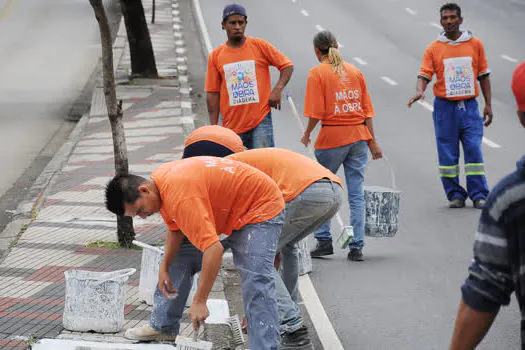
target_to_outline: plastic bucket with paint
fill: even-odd
[[[63,316],[63,327],[69,330],[84,332],[89,331],[93,331],[101,333],[115,333],[121,331],[124,323],[124,305],[128,278],[135,273],[136,269],[130,268],[117,271],[109,272],[101,272],[77,270],[73,270],[65,271],[65,300]]]
[[[390,172],[392,187],[374,186],[364,186],[364,193],[366,209],[365,222],[365,235],[373,237],[392,237],[397,233],[398,227],[398,217],[401,191],[396,190],[395,179],[395,174],[387,158],[382,156],[389,168]]]

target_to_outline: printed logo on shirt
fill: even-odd
[[[224,65],[224,70],[226,83],[229,96],[229,102],[230,106],[235,106],[259,102],[258,86],[256,77],[255,64],[255,60],[248,60]]]
[[[361,96],[360,90],[356,89],[354,90],[343,90],[335,92],[335,101],[336,101],[334,110],[334,114],[348,113],[357,112],[363,112],[360,101],[355,102],[351,100],[358,100]]]
[[[472,65],[472,57],[459,57],[455,58],[444,59],[444,78],[446,89],[446,97],[454,97],[471,96],[475,94],[475,80]]]
[[[208,167],[220,167],[221,170],[224,171],[228,172],[232,174],[236,174],[235,173],[234,161],[227,159],[222,158],[218,159],[212,158],[204,158],[204,162],[207,168]]]

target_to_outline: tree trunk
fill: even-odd
[[[158,78],[158,74],[156,66],[155,58],[150,35],[145,16],[142,0],[120,0],[120,4],[125,23],[129,45],[131,60],[132,77]]]
[[[112,133],[114,149],[114,156],[116,175],[123,175],[128,174],[128,166],[127,149],[124,130],[122,106],[122,101],[117,105],[113,60],[112,41],[109,23],[101,0],[89,0],[98,22],[101,36],[102,51],[103,81],[104,92]],[[135,234],[133,228],[133,222],[131,217],[121,217],[117,216],[117,233],[119,242],[122,247],[131,247]]]

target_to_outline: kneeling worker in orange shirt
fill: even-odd
[[[161,293],[166,297],[164,303],[169,301],[169,294],[179,292],[175,300],[184,305],[191,287],[191,280],[185,275],[194,275],[202,265],[201,277],[189,312],[195,328],[209,316],[206,302],[220,267],[224,249],[220,239],[227,240],[233,254],[235,265],[240,272],[242,283],[242,295],[247,318],[250,349],[280,349],[279,320],[277,308],[273,262],[283,223],[284,201],[277,185],[264,173],[245,164],[233,160],[213,157],[195,157],[164,164],[154,170],[149,180],[135,175],[116,176],[108,184],[106,190],[106,207],[115,214],[145,218],[157,212],[161,214],[168,228],[164,255],[160,268],[157,294]],[[171,329],[158,329],[157,331],[173,335],[178,333],[178,323]],[[183,306],[178,317],[182,317]],[[170,276],[179,276],[173,280]],[[188,272],[190,267],[196,269]]]

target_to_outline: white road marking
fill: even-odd
[[[391,85],[393,86],[397,86],[398,84],[397,82],[390,78],[386,76],[382,76],[381,79],[386,82],[386,83]]]
[[[355,57],[352,59],[361,65],[367,65],[368,63],[366,61],[359,57]]]
[[[439,24],[434,22],[430,22],[430,24],[429,22],[430,26],[437,28],[441,30],[444,28]]]
[[[500,148],[502,147],[498,144],[485,137],[483,137],[482,140],[483,143],[492,148]]]
[[[208,52],[208,54],[212,52],[213,48],[205,22],[203,16],[201,9],[200,2],[199,0],[194,0],[194,6],[196,10],[197,17],[199,25],[203,38],[206,49]]]
[[[308,17],[309,15],[307,11],[303,9],[301,9],[301,13],[305,16]]]
[[[296,0],[292,0],[293,3],[296,3]]]
[[[424,107],[426,109],[430,111],[431,112],[435,111],[434,110],[433,106],[429,103],[423,100],[418,100],[417,103]]]
[[[408,14],[412,15],[416,15],[418,13],[410,8],[406,7],[405,10]]]
[[[504,59],[513,63],[517,63],[518,61],[518,60],[512,57],[508,56],[504,54],[503,53],[500,57]]]
[[[482,140],[483,143],[488,146],[492,148],[501,148],[501,145],[500,145],[489,139],[485,137],[483,137]],[[435,111],[434,110],[433,106],[429,103],[423,100],[419,100],[416,102],[431,112]]]
[[[318,31],[323,31],[324,29],[322,26],[318,25],[315,26]]]
[[[309,314],[312,322],[315,328],[320,341],[325,349],[336,350],[344,350],[344,349],[326,313],[311,281],[310,277],[307,274],[299,277],[299,288],[302,299]]]

